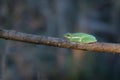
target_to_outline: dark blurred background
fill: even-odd
[[[63,34],[67,33],[68,32],[83,32],[95,35],[99,42],[120,43],[120,26],[119,28],[120,22],[120,0],[0,0],[0,28],[19,31],[32,34],[42,35],[63,38]],[[118,54],[106,53],[101,53],[85,51],[77,50],[66,49],[48,46],[43,45],[39,45],[24,43],[13,41],[0,39],[0,75],[1,80],[120,80],[120,57]]]

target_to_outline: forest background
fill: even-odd
[[[19,31],[27,33],[47,36],[63,38],[63,35],[68,32],[83,32],[95,35],[99,42],[120,43],[120,26],[119,28],[120,22],[120,0],[0,0],[0,24],[1,28]],[[1,78],[3,78],[3,80],[102,80],[119,80],[120,78],[120,59],[119,54],[113,54],[92,52],[86,51],[66,49],[48,46],[31,44],[13,41],[7,40],[0,40],[0,50],[1,56],[0,54],[1,74]]]

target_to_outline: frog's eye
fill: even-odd
[[[70,35],[72,34],[68,33],[64,35],[64,37],[69,38],[72,36]]]
[[[70,34],[66,34],[66,36],[70,37],[72,35]]]

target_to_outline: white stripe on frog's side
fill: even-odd
[[[79,38],[80,43],[82,39],[80,38],[82,37],[71,37],[74,38]]]
[[[79,37],[71,37],[74,38],[81,38]]]

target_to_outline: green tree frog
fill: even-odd
[[[66,33],[65,35],[64,33],[64,37],[70,41],[70,42],[74,42],[87,43],[92,43],[97,42],[97,39],[92,35],[91,35],[84,33]]]

